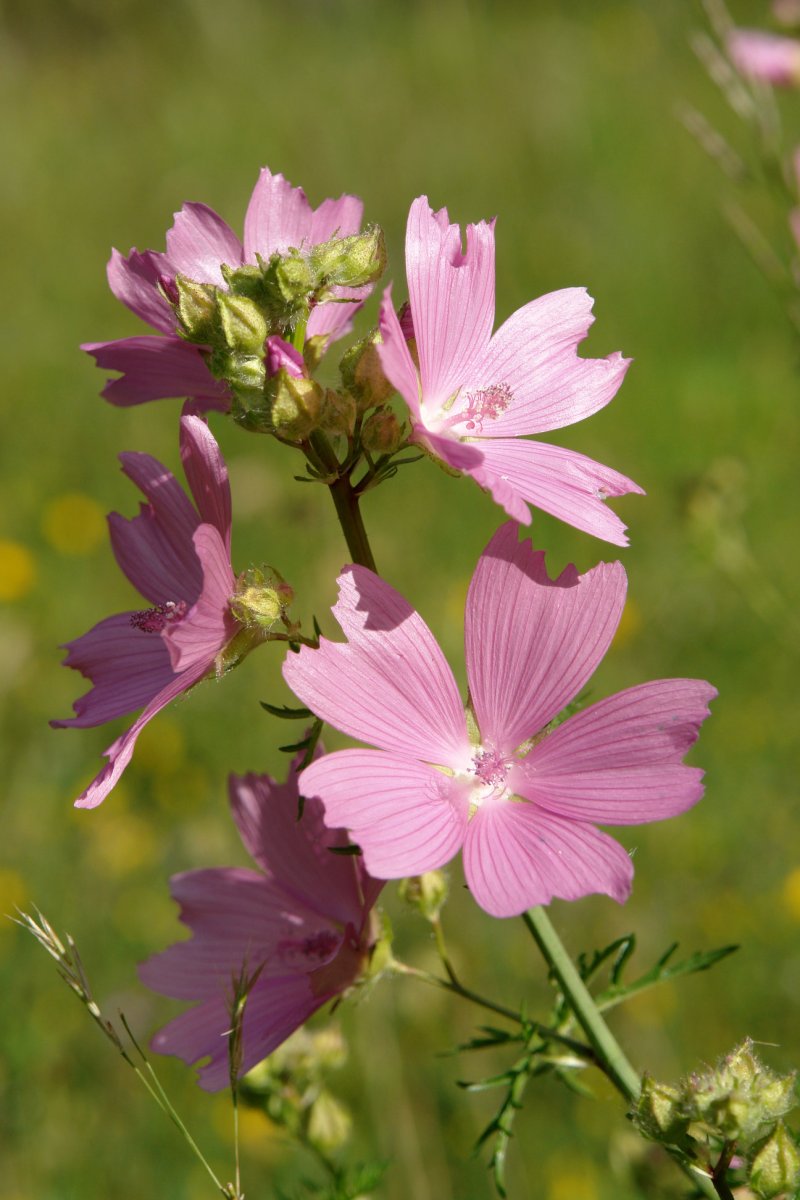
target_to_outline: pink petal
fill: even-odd
[[[356,234],[360,231],[363,215],[363,201],[354,195],[344,194],[337,199],[325,199],[312,214],[309,240],[311,245],[322,243],[330,240],[335,237],[344,237]]]
[[[165,255],[149,250],[142,252],[132,249],[126,258],[113,248],[107,269],[108,281],[113,294],[120,300],[136,315],[155,328],[170,334],[175,333],[176,321],[173,311],[158,287],[161,276],[174,274]]]
[[[121,613],[103,620],[82,636],[66,644],[68,653],[63,665],[77,670],[94,684],[92,689],[74,703],[75,718],[50,721],[52,727],[92,727],[142,708],[172,679],[173,674],[167,649],[159,636],[146,633],[131,624],[131,613]]]
[[[462,253],[460,226],[449,225],[446,209],[433,213],[425,196],[413,201],[409,214],[406,238],[406,265],[409,293],[419,355],[423,397],[428,404],[438,407],[458,390],[486,349],[494,320],[494,222],[467,226],[467,251]]]
[[[201,594],[193,607],[182,620],[167,625],[162,635],[170,654],[173,670],[184,673],[199,664],[209,669],[220,652],[235,637],[241,627],[230,612],[230,599],[234,591],[236,581],[230,563],[229,554],[217,528],[204,523],[198,527],[193,536],[193,544],[203,572],[203,584]]]
[[[485,353],[468,379],[468,390],[475,393],[504,383],[510,390],[514,399],[505,411],[483,423],[481,437],[510,437],[547,431],[576,423],[602,408],[614,397],[622,382],[630,362],[617,352],[601,359],[582,358],[577,356],[577,346],[586,336],[593,321],[592,311],[593,301],[584,288],[569,288],[542,296],[515,312],[494,335]]]
[[[223,263],[235,268],[242,264],[243,256],[241,243],[226,222],[204,203],[185,203],[180,211],[175,214],[173,225],[166,234],[167,255],[175,273],[181,273],[198,282],[205,282],[220,286],[225,286],[220,267]]]
[[[154,697],[129,729],[118,738],[102,754],[109,762],[75,802],[75,806],[81,808],[93,808],[99,805],[115,786],[131,759],[139,733],[154,716],[182,693],[189,690],[204,675],[211,664],[197,664],[193,669],[176,676]]]
[[[580,577],[572,565],[553,581],[547,575],[542,552],[534,552],[529,542],[518,543],[517,526],[510,522],[499,528],[480,557],[468,593],[465,618],[466,659],[470,693],[484,746],[488,743],[505,755],[546,726],[583,687],[607,651],[622,614],[626,589],[626,575],[620,563],[601,564]]]
[[[412,415],[417,421],[421,420],[419,397],[419,380],[416,367],[411,356],[406,339],[401,327],[392,302],[392,289],[391,285],[384,290],[380,313],[380,325],[381,341],[377,347],[383,370],[387,378],[403,397],[408,405]]]
[[[274,175],[265,167],[261,171],[247,208],[244,224],[244,262],[255,263],[257,254],[266,259],[276,252],[284,253],[291,247],[300,249],[304,242],[308,244],[312,221],[311,209],[303,190],[292,186],[282,174]]]
[[[628,545],[624,523],[605,504],[606,498],[633,492],[643,494],[641,488],[630,479],[574,451],[528,439],[482,439],[472,444],[480,449],[483,458],[479,466],[465,469],[516,520],[529,524],[528,503],[586,532],[618,545]]]
[[[185,475],[202,521],[217,527],[230,556],[231,526],[232,518],[230,489],[227,468],[218,445],[203,418],[185,412],[181,419],[181,459]]]
[[[633,873],[632,862],[621,845],[592,826],[545,813],[530,803],[502,801],[481,806],[469,823],[463,853],[464,869],[468,885],[477,903],[494,917],[516,916],[535,905],[546,905],[554,898],[572,900],[594,893],[604,893],[621,903],[629,897]]]
[[[360,310],[372,291],[372,286],[368,285],[360,288],[350,288],[336,287],[331,290],[338,299],[327,301],[314,307],[310,315],[307,327],[307,337],[328,334],[331,341],[336,340],[351,331],[354,315]]]
[[[332,610],[348,641],[338,644],[323,638],[317,651],[304,646],[298,654],[288,654],[282,671],[289,686],[319,717],[355,738],[426,761],[455,766],[468,764],[470,752],[463,709],[453,674],[429,628],[407,602],[384,581],[365,568],[355,565],[346,568],[339,578],[339,600]]]
[[[549,734],[516,769],[508,785],[527,798],[562,816],[616,825],[633,824],[670,817],[690,807],[702,797],[702,770],[682,765],[681,760],[698,736],[700,725],[709,713],[708,704],[717,691],[704,681],[680,679],[657,681],[631,688],[577,713]]]
[[[241,868],[214,868],[192,871],[173,876],[170,886],[173,897],[181,906],[180,920],[194,932],[192,937],[169,947],[140,965],[139,976],[146,985],[165,995],[184,1000],[195,1000],[217,995],[230,986],[233,975],[245,968],[251,972],[263,966],[269,967],[281,938],[293,935],[298,922],[287,897],[260,873]],[[276,964],[272,973],[286,974],[286,965]]]
[[[296,776],[293,771],[284,785],[265,775],[229,776],[229,789],[231,809],[246,848],[267,873],[279,883],[287,897],[325,918],[358,926],[362,920],[361,882],[353,858],[332,853],[330,847],[342,844],[344,839],[338,832],[324,826],[322,804],[312,799],[307,801],[299,819],[299,790]]]
[[[249,1070],[276,1048],[324,1002],[313,995],[307,976],[292,975],[276,979],[259,979],[252,990],[245,1007],[243,1022],[243,1072]],[[176,1018],[155,1035],[151,1042],[152,1048],[159,1053],[176,1055],[188,1063],[210,1056],[210,1062],[199,1071],[199,1083],[205,1090],[214,1091],[229,1086],[228,1033],[230,1029],[230,1003],[232,988],[231,983],[218,995]]]
[[[305,770],[299,780],[304,795],[320,797],[328,824],[347,828],[355,842],[361,847],[365,864],[370,873],[379,878],[400,878],[438,868],[454,857],[463,842],[469,809],[468,790],[449,776],[426,765],[395,754],[365,750],[346,750],[323,756]]]
[[[122,372],[122,377],[108,382],[100,395],[116,406],[127,407],[162,398],[190,396],[201,402],[204,408],[226,410],[230,407],[230,395],[226,383],[214,379],[199,348],[172,336],[145,335],[102,343],[84,343],[81,348],[93,356],[101,369]]]
[[[126,452],[120,455],[124,473],[143,491],[149,503],[142,506],[138,516],[128,520],[115,512],[109,515],[109,524],[112,547],[119,566],[134,586],[153,604],[182,601],[193,604],[202,587],[202,573],[192,541],[193,534],[199,523],[198,515],[172,473],[154,458],[141,452]]]
[[[735,29],[728,36],[728,53],[737,69],[751,78],[777,86],[798,86],[800,82],[800,44],[797,40],[759,30]]]

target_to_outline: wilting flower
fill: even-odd
[[[517,522],[530,523],[530,503],[585,531],[618,544],[627,544],[621,520],[603,504],[608,497],[642,491],[632,480],[576,452],[523,437],[576,423],[606,405],[615,396],[630,362],[616,352],[603,359],[581,359],[575,350],[592,323],[592,300],[583,288],[570,288],[542,296],[515,312],[493,336],[495,252],[493,222],[467,226],[467,251],[462,251],[460,227],[449,224],[446,209],[434,213],[423,196],[411,205],[406,236],[406,259],[411,319],[419,366],[415,364],[403,327],[395,314],[389,289],[384,293],[380,325],[383,344],[378,347],[385,373],[409,405],[413,429],[412,439],[445,464],[473,477]]]
[[[216,1091],[228,1083],[228,1034],[231,1028],[231,1001],[240,979],[254,980],[244,1001],[241,1068],[244,1073],[271,1052],[320,1007],[349,988],[363,972],[377,936],[370,913],[382,886],[368,875],[359,857],[332,853],[331,848],[347,843],[343,831],[325,828],[320,804],[313,800],[306,803],[299,821],[297,774],[294,766],[285,785],[265,775],[230,776],[229,787],[232,812],[245,846],[261,870],[230,868],[195,870],[172,877],[171,893],[181,907],[180,919],[193,931],[190,940],[175,944],[140,967],[140,977],[150,988],[179,999],[200,1003],[175,1019],[155,1036],[152,1048],[190,1063],[209,1056],[211,1061],[199,1072],[202,1087]]]
[[[108,281],[115,296],[160,333],[83,345],[101,368],[121,372],[121,377],[109,382],[101,394],[114,405],[127,406],[165,397],[192,396],[203,409],[228,409],[231,400],[227,384],[211,376],[202,347],[188,343],[179,336],[173,308],[166,298],[174,289],[175,276],[181,274],[196,282],[225,287],[220,265],[236,268],[293,248],[302,249],[359,232],[363,210],[362,200],[350,195],[326,200],[313,211],[302,189],[293,187],[283,176],[262,168],[245,214],[243,242],[212,209],[201,203],[185,203],[166,234],[166,253],[131,250],[127,257],[114,250],[108,265]],[[307,336],[326,334],[335,339],[349,331],[353,314],[363,302],[366,290],[337,288],[336,294],[352,301],[320,304],[310,313]]]
[[[800,41],[782,36],[756,30],[736,29],[728,37],[728,52],[734,65],[746,76],[777,86],[797,87],[800,83]]]
[[[134,723],[104,752],[108,764],[75,803],[80,807],[96,807],[111,791],[130,760],[140,731],[160,710],[222,664],[223,654],[243,628],[229,610],[236,583],[230,560],[231,504],[227,471],[219,448],[203,419],[187,413],[181,418],[181,455],[194,506],[170,471],[146,453],[122,453],[122,471],[143,491],[147,501],[132,520],[113,512],[109,518],[112,547],[120,569],[153,607],[111,616],[68,645],[65,665],[78,670],[92,681],[93,688],[75,703],[75,717],[50,722],[55,727],[93,727],[143,708]]]
[[[628,852],[593,824],[626,825],[662,819],[684,811],[700,799],[702,771],[680,762],[696,736],[715,690],[704,681],[663,680],[634,687],[576,713],[554,728],[550,724],[582,689],[607,650],[623,610],[627,579],[620,563],[601,564],[581,577],[572,566],[550,581],[541,554],[517,539],[518,526],[509,522],[495,534],[477,564],[466,602],[466,657],[470,710],[465,714],[451,669],[425,622],[393,588],[362,566],[348,566],[339,579],[339,600],[333,611],[348,640],[339,644],[322,639],[319,649],[288,656],[283,673],[292,690],[321,718],[351,736],[380,748],[342,750],[314,763],[300,776],[303,794],[321,798],[329,824],[346,827],[361,848],[367,869],[380,879],[417,875],[442,866],[462,848],[466,880],[477,902],[493,916],[511,916],[556,897],[572,899],[600,891],[621,902],[629,896],[633,869]]]

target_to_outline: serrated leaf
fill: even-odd
[[[710,969],[714,965],[737,950],[739,946],[733,944],[708,951],[699,951],[672,965],[668,964],[679,944],[675,943],[668,948],[648,971],[627,985],[612,985],[598,994],[595,999],[599,1009],[605,1011],[621,1003],[629,997],[640,993],[650,987],[690,974]]]

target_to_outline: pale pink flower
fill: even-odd
[[[287,656],[283,673],[292,690],[324,721],[379,749],[348,749],[329,755],[305,769],[300,780],[303,795],[320,797],[329,824],[345,827],[362,850],[366,868],[377,878],[404,878],[443,866],[462,848],[466,881],[478,904],[495,917],[511,916],[555,898],[572,899],[600,891],[622,903],[630,893],[633,868],[628,852],[593,824],[627,825],[663,819],[684,811],[700,799],[702,771],[680,762],[695,739],[715,689],[701,680],[673,679],[640,685],[591,705],[552,729],[550,723],[583,688],[609,647],[623,610],[627,579],[620,563],[602,564],[581,576],[570,566],[555,581],[548,578],[541,553],[518,541],[518,525],[509,522],[495,534],[477,564],[466,602],[466,664],[475,730],[471,733],[452,672],[426,623],[393,588],[362,566],[347,566],[339,580],[339,600],[333,611],[348,640]]]
[[[90,679],[94,687],[74,703],[75,717],[51,722],[54,727],[93,727],[142,708],[135,722],[103,753],[109,763],[76,801],[77,807],[96,807],[114,787],[131,758],[138,735],[152,717],[214,669],[220,655],[242,629],[228,607],[236,582],[230,560],[231,504],[227,470],[216,442],[202,418],[188,413],[181,418],[181,455],[194,506],[172,474],[148,454],[133,452],[120,455],[123,472],[143,491],[147,501],[132,520],[112,512],[109,522],[112,547],[120,568],[152,607],[143,611],[123,612],[103,620],[83,636],[65,645],[68,651],[64,664]]]
[[[530,503],[585,531],[618,544],[627,544],[622,521],[603,504],[608,497],[642,491],[632,480],[576,452],[524,437],[576,423],[606,405],[615,396],[630,362],[616,352],[603,359],[581,359],[576,353],[592,322],[592,300],[582,287],[547,294],[519,309],[492,335],[496,307],[494,222],[468,226],[466,251],[462,250],[460,227],[449,224],[445,208],[434,214],[423,196],[411,205],[406,236],[406,260],[411,318],[419,363],[417,367],[392,304],[390,288],[384,294],[380,324],[382,340],[379,351],[385,374],[409,405],[414,441],[444,463],[473,477],[517,522],[530,523]]]
[[[263,1059],[326,1002],[338,996],[359,979],[375,941],[375,928],[369,914],[383,885],[369,876],[357,856],[332,854],[331,848],[347,843],[343,831],[325,828],[320,803],[310,800],[299,821],[297,776],[294,766],[285,785],[263,775],[230,776],[229,787],[232,812],[245,846],[261,870],[226,868],[191,871],[171,878],[171,893],[181,907],[180,919],[193,931],[190,940],[175,944],[140,966],[140,977],[150,988],[177,999],[199,1001],[198,1005],[177,1017],[156,1035],[151,1046],[161,1053],[177,1055],[188,1063],[210,1057],[200,1072],[201,1087],[214,1091],[228,1084],[228,1037],[233,981],[258,975],[244,1004],[242,1073]]]
[[[231,400],[227,385],[211,376],[203,348],[187,343],[178,334],[175,315],[164,295],[179,273],[195,281],[225,287],[220,265],[236,267],[294,248],[303,250],[336,237],[358,233],[363,215],[363,202],[352,194],[326,200],[313,211],[302,189],[293,187],[283,176],[262,168],[245,214],[243,242],[212,209],[201,203],[184,203],[166,237],[166,253],[131,250],[126,258],[114,249],[108,265],[108,280],[115,297],[160,333],[82,345],[103,369],[121,372],[121,377],[108,382],[101,395],[117,406],[128,406],[166,397],[192,397],[202,409],[228,409]],[[333,340],[347,333],[370,288],[335,290],[350,303],[330,302],[314,307],[307,326],[308,337],[327,333]]]
[[[732,61],[739,71],[750,78],[776,86],[797,87],[800,83],[800,41],[760,30],[735,29],[728,37],[728,52]]]

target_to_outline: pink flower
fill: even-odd
[[[184,203],[166,237],[166,253],[131,250],[126,258],[114,249],[108,265],[108,281],[115,296],[160,333],[82,345],[102,369],[121,372],[121,377],[109,382],[101,394],[114,405],[128,406],[166,397],[190,396],[204,409],[228,409],[231,400],[227,385],[211,376],[202,348],[185,342],[178,334],[174,313],[164,294],[179,273],[197,282],[225,286],[220,264],[236,267],[255,263],[257,254],[267,260],[273,253],[302,248],[359,232],[363,211],[362,200],[350,195],[326,200],[313,211],[303,191],[263,167],[245,214],[243,243],[212,209],[201,203]],[[307,327],[308,337],[327,333],[334,340],[350,330],[352,318],[370,289],[339,289],[339,294],[353,303],[325,303],[312,310]]]
[[[443,462],[473,477],[517,522],[530,523],[530,503],[585,531],[618,544],[627,544],[622,521],[603,504],[607,497],[642,491],[634,482],[576,452],[522,437],[573,424],[605,406],[615,396],[630,362],[616,352],[605,359],[580,359],[575,350],[592,323],[592,301],[584,289],[572,288],[545,295],[516,311],[494,335],[494,223],[481,222],[467,227],[467,250],[462,252],[460,228],[449,224],[445,208],[434,214],[423,196],[411,205],[406,236],[406,259],[411,315],[419,363],[416,367],[387,289],[382,303],[380,356],[386,376],[407,401],[411,414],[414,441]]]
[[[628,853],[593,824],[627,825],[662,819],[684,811],[700,799],[702,771],[680,763],[696,736],[715,690],[703,681],[680,679],[647,683],[602,700],[553,728],[549,725],[584,687],[612,641],[624,604],[627,577],[620,563],[601,564],[581,577],[570,565],[557,580],[548,579],[542,554],[517,541],[518,526],[508,522],[493,537],[476,566],[466,604],[466,662],[472,718],[466,717],[453,674],[430,630],[405,600],[386,583],[360,565],[345,568],[334,613],[348,640],[288,656],[283,673],[292,690],[320,717],[349,735],[380,748],[340,750],[309,766],[300,777],[303,795],[320,797],[329,824],[346,827],[362,850],[366,869],[379,878],[407,877],[440,867],[462,848],[466,880],[478,904],[495,917],[513,916],[534,905],[601,892],[623,903],[630,893],[633,868]]]
[[[297,775],[293,767],[286,785],[263,775],[230,776],[229,785],[232,812],[245,846],[261,870],[225,868],[192,871],[172,877],[171,893],[181,907],[180,919],[194,932],[191,939],[174,945],[140,966],[140,977],[150,988],[179,999],[200,1001],[198,1005],[179,1016],[156,1035],[152,1044],[158,1052],[177,1055],[189,1064],[210,1055],[210,1061],[200,1072],[201,1087],[215,1091],[228,1083],[228,1041],[232,980],[260,972],[245,1005],[243,1023],[243,1073],[263,1059],[320,1007],[349,988],[360,975],[376,939],[370,912],[383,885],[369,877],[358,857],[335,855],[329,848],[346,843],[343,831],[324,828],[320,804],[308,801],[299,822]]]
[[[201,417],[185,413],[181,419],[181,456],[194,507],[172,474],[155,459],[144,453],[122,453],[123,472],[143,491],[147,501],[132,520],[113,513],[108,517],[112,547],[120,569],[153,607],[143,611],[121,613],[103,620],[83,636],[68,644],[65,665],[78,670],[93,683],[92,689],[75,703],[75,717],[51,722],[54,727],[93,727],[142,708],[136,720],[104,753],[109,763],[76,801],[77,807],[95,807],[111,792],[131,758],[138,735],[153,716],[215,668],[219,656],[243,627],[232,617],[228,604],[237,583],[230,562],[231,505],[227,470],[215,440]]]
[[[791,38],[755,30],[736,29],[728,37],[728,52],[732,61],[739,71],[751,78],[776,86],[800,86],[800,42]]]

